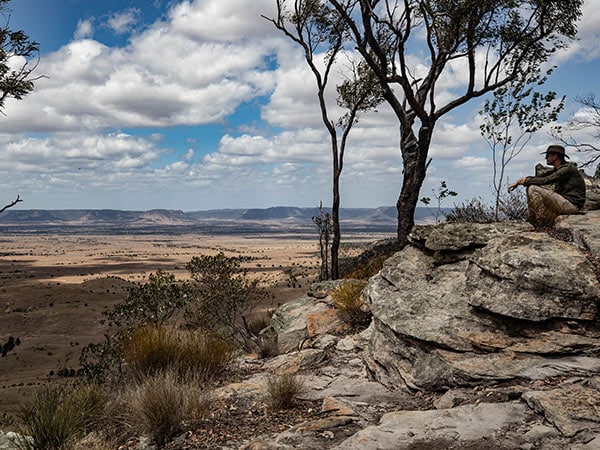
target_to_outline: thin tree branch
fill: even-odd
[[[0,208],[0,213],[1,213],[7,209],[12,207],[16,205],[18,203],[23,201],[18,194],[17,197],[12,203],[5,205],[1,210]]]

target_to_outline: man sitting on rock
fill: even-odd
[[[529,222],[536,228],[548,228],[553,226],[555,220],[558,215],[579,213],[583,207],[586,199],[586,186],[583,178],[575,164],[565,162],[569,158],[565,153],[564,147],[560,145],[550,145],[545,152],[546,163],[555,168],[542,175],[523,177],[508,187],[509,192],[521,185],[527,186],[527,195],[529,214]],[[554,184],[554,191],[547,188]]]

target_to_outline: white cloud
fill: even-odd
[[[141,12],[138,8],[131,8],[124,11],[119,12],[110,14],[106,22],[108,27],[115,33],[119,35],[124,34],[131,32],[133,28],[137,25]]]
[[[74,34],[74,39],[84,39],[92,37],[94,29],[93,28],[93,22],[88,19],[86,20],[82,20],[78,21],[76,30]]]
[[[301,49],[281,35],[261,14],[274,16],[274,0],[190,0],[176,2],[162,20],[141,27],[137,10],[127,10],[101,18],[116,34],[135,32],[123,47],[111,47],[92,39],[97,18],[79,22],[76,39],[40,61],[39,72],[49,77],[37,81],[35,91],[22,102],[8,101],[0,135],[4,158],[0,162],[0,186],[6,192],[18,192],[29,201],[24,207],[66,207],[115,207],[199,209],[223,207],[255,207],[285,204],[316,206],[321,199],[327,204],[331,196],[331,146],[317,102],[314,76],[306,66]],[[402,169],[397,118],[385,103],[374,112],[362,116],[350,135],[342,178],[342,206],[393,205],[401,187]],[[488,193],[492,172],[489,150],[479,133],[474,102],[437,123],[430,151],[432,159],[424,192],[438,187],[440,179],[467,198]],[[587,0],[579,45],[566,58],[583,51],[592,56],[596,49],[598,14]],[[530,173],[549,137],[540,132],[509,169],[510,176]],[[446,102],[454,91],[464,88],[467,66],[454,63],[451,71],[441,79],[435,102]],[[331,88],[327,93],[332,121],[342,112],[335,105],[334,86],[341,78],[341,65],[332,72]],[[411,54],[410,62],[418,76],[426,73],[421,58]],[[217,124],[223,131],[221,137],[205,136],[206,127],[195,126]],[[237,109],[246,102],[262,112],[260,119]],[[174,141],[169,128],[180,127],[188,135]],[[316,55],[322,65],[324,55]]]

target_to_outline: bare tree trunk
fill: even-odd
[[[336,281],[339,277],[339,252],[341,236],[339,217],[340,200],[339,185],[340,171],[336,170],[334,174],[333,194],[332,215],[332,227],[333,237],[331,247],[331,279]]]

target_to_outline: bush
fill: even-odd
[[[261,359],[277,356],[279,353],[277,338],[277,335],[274,333],[269,333],[259,336],[258,341],[258,354]]]
[[[287,409],[294,407],[298,397],[300,395],[304,392],[305,388],[304,384],[295,374],[289,373],[285,373],[281,375],[274,375],[267,378],[267,388],[268,402],[271,408],[276,410]]]
[[[494,214],[494,209],[491,205],[486,205],[481,198],[474,198],[455,206],[452,212],[445,215],[448,222],[463,223],[491,223],[499,221],[526,221],[528,217],[528,209],[526,195],[521,191],[512,191],[507,193],[500,197],[498,217]]]
[[[46,387],[37,393],[31,401],[22,408],[18,415],[21,425],[19,431],[22,436],[17,443],[18,448],[29,450],[60,450],[72,448],[75,441],[101,419],[105,403],[105,397],[98,389],[92,386],[71,387],[67,386]]]
[[[343,320],[352,326],[359,327],[369,326],[371,318],[371,312],[367,309],[362,297],[362,292],[366,285],[366,281],[354,280],[346,280],[332,290],[331,295],[335,306]]]
[[[181,377],[185,377],[189,373],[193,373],[205,380],[220,374],[227,368],[232,359],[234,347],[221,337],[194,331],[182,331],[171,327],[146,325],[137,329],[123,343],[123,360],[130,376],[139,381],[157,374],[169,371],[174,373]]]
[[[222,252],[214,256],[206,256],[194,257],[186,267],[194,280],[193,287],[194,300],[188,309],[186,316],[192,326],[201,327],[214,332],[227,334],[243,346],[248,346],[247,331],[244,326],[244,317],[259,303],[268,298],[268,292],[259,286],[259,280],[248,280],[247,271],[241,268],[242,258],[226,257]]]
[[[506,220],[521,221],[528,221],[528,207],[526,195],[523,191],[512,190],[514,191],[508,193],[500,198],[500,202],[499,209],[501,214]]]
[[[474,198],[455,206],[452,212],[445,215],[447,222],[462,223],[491,223],[496,221],[496,218],[493,209],[489,206],[485,204],[481,198]]]
[[[262,315],[248,321],[248,331],[255,336],[259,335],[261,331],[268,327],[270,325],[271,319],[275,311],[272,309],[267,311]]]
[[[160,325],[166,323],[174,314],[182,309],[190,299],[190,287],[188,283],[177,283],[174,275],[159,270],[154,274],[149,274],[149,281],[140,286],[130,289],[127,300],[115,306],[104,314],[109,320],[109,324],[113,325],[120,329],[133,328],[147,324]]]

